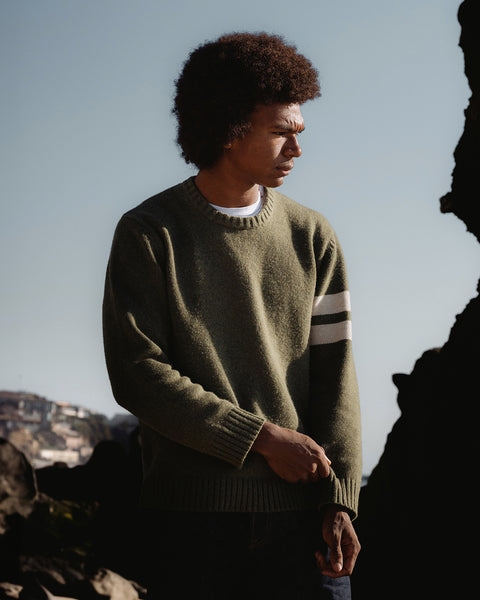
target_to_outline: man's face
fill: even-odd
[[[251,127],[248,132],[243,138],[237,139],[227,146],[224,157],[228,166],[231,176],[235,178],[241,183],[250,187],[257,184],[269,187],[279,187],[283,182],[284,178],[293,167],[294,158],[301,156],[301,149],[298,142],[298,134],[304,130],[303,118],[298,104],[274,104],[272,105],[259,105],[253,113],[251,119]]]

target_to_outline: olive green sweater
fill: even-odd
[[[124,215],[116,228],[107,271],[103,310],[105,355],[113,393],[118,403],[140,420],[144,476],[140,503],[145,507],[197,511],[270,511],[303,510],[334,501],[356,514],[361,475],[360,420],[356,379],[352,356],[349,294],[343,257],[332,228],[321,215],[268,188],[261,213],[252,217],[232,217],[217,211],[202,197],[192,178],[150,199]],[[330,477],[314,484],[290,484],[280,479],[251,447],[265,420],[308,434],[324,447],[332,465]]]

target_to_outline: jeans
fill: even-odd
[[[351,600],[349,577],[333,579],[322,575],[315,562],[314,551],[319,550],[326,551],[322,537],[318,514],[313,512],[257,513],[193,513],[149,511],[146,515],[145,526],[147,537],[145,541],[147,573],[148,600],[177,600],[197,598],[208,600],[267,600],[271,599],[280,600]]]

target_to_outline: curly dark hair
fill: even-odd
[[[177,142],[187,163],[193,163],[200,169],[213,167],[222,155],[226,144],[246,134],[250,125],[250,117],[257,105],[279,103],[302,103],[320,96],[320,90],[317,71],[309,60],[297,52],[296,47],[286,44],[282,37],[263,33],[235,33],[222,36],[218,40],[201,45],[190,54],[177,81],[173,112],[178,120]]]

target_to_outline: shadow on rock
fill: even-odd
[[[118,442],[106,441],[98,444],[87,464],[72,468],[57,464],[34,471],[25,456],[6,440],[0,439],[0,583],[0,598],[16,598],[30,600],[58,597],[67,597],[83,600],[113,597],[122,600],[134,600],[144,596],[141,553],[139,534],[137,501],[141,476],[140,455],[137,430],[132,434],[128,450]]]

